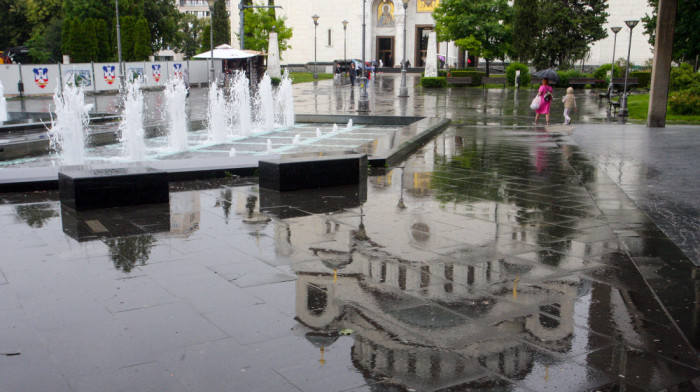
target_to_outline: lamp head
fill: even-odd
[[[210,9],[214,9],[213,8],[216,2],[216,0],[207,0],[207,3]]]
[[[314,25],[318,26],[318,22],[319,16],[315,14],[312,16],[313,22],[314,20]]]
[[[344,29],[346,29],[349,22],[347,20],[343,20],[342,23],[344,27]]]
[[[616,34],[620,32],[618,31],[621,31],[622,27],[617,26],[615,27],[611,27],[611,29],[615,35]]]
[[[633,29],[639,22],[639,20],[627,20],[626,22],[625,20],[626,25],[631,29]]]
[[[408,7],[409,0],[402,0],[404,9],[407,9]]]

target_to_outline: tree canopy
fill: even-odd
[[[284,51],[291,48],[288,42],[293,33],[293,29],[285,25],[286,17],[277,18],[273,9],[254,9],[245,11],[245,48],[260,51],[267,51],[269,46],[269,32],[274,31],[278,32],[279,49],[281,58]],[[239,34],[235,34],[239,37]]]
[[[676,15],[676,23],[674,33],[672,56],[675,61],[693,61],[700,53],[700,30],[697,25],[698,17],[700,14],[700,1],[684,1],[678,1]],[[642,19],[645,34],[649,35],[649,44],[655,45],[655,33],[657,21],[658,0],[648,0],[648,5],[654,9],[651,15],[647,14]]]
[[[226,5],[224,0],[217,0],[214,5],[212,17],[213,27],[213,31],[214,47],[224,44],[230,44],[230,22],[228,12],[226,9]]]

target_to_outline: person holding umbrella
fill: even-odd
[[[559,78],[555,71],[549,69],[537,72],[532,75],[542,77],[542,84],[539,88],[537,96],[541,99],[539,108],[535,110],[536,114],[535,119],[532,124],[537,125],[541,114],[545,114],[546,120],[546,125],[549,125],[550,115],[550,108],[553,97],[553,89],[549,84],[550,79],[555,81]]]

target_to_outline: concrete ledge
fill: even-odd
[[[358,184],[367,177],[367,154],[353,155],[295,158],[259,162],[259,183],[261,188],[283,192],[304,189],[309,189]]]
[[[62,204],[77,211],[84,210],[135,205],[165,203],[169,202],[169,189],[167,173],[145,166],[137,165],[136,166],[105,168],[92,168],[88,166],[70,166],[62,168],[58,173],[59,195]]]

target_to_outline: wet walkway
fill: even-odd
[[[631,182],[612,178],[609,164],[578,138],[578,127],[529,127],[531,91],[458,89],[445,93],[413,90],[406,104],[394,97],[399,79],[384,74],[373,88],[373,114],[447,116],[454,124],[398,167],[376,172],[361,187],[278,195],[261,192],[253,181],[230,179],[214,182],[181,183],[171,187],[170,205],[76,213],[61,209],[56,193],[0,194],[0,249],[0,381],[10,391],[166,390],[171,391],[586,391],[694,390],[700,368],[692,344],[697,313],[688,260],[628,195]],[[296,86],[296,108],[299,113],[342,113],[354,110],[350,87],[334,88],[330,81]],[[605,111],[593,97],[581,96],[575,122],[600,123]]]

